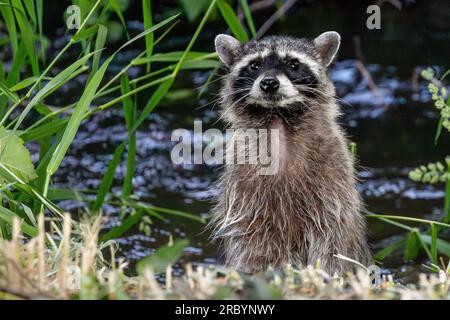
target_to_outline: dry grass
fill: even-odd
[[[348,274],[344,277],[330,276],[318,268],[309,267],[299,270],[288,267],[282,271],[269,270],[264,273],[251,276],[242,274],[229,269],[212,266],[208,267],[185,265],[185,276],[178,278],[166,277],[166,283],[162,284],[157,282],[151,268],[147,268],[139,276],[127,277],[124,272],[127,265],[125,261],[114,262],[115,245],[112,241],[98,246],[98,235],[100,228],[100,219],[86,223],[72,223],[67,214],[61,227],[54,222],[48,223],[50,232],[44,233],[44,218],[39,218],[40,233],[38,237],[29,240],[21,236],[18,220],[14,222],[12,240],[0,240],[0,298],[5,299],[226,299],[230,298],[241,299],[249,298],[256,299],[450,299],[450,267],[433,274],[420,275],[418,284],[401,285],[396,283],[389,277],[384,278],[379,286],[373,286],[367,272],[361,268],[356,274]],[[107,251],[111,257],[106,260],[103,255]],[[165,274],[170,275],[170,266]]]

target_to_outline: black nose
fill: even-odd
[[[279,82],[276,78],[272,77],[264,77],[260,82],[260,87],[264,92],[269,93],[275,92],[279,87]]]

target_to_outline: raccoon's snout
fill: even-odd
[[[274,77],[269,76],[267,77],[266,77],[261,80],[259,85],[262,91],[266,93],[272,93],[278,90],[280,86],[280,83],[278,79]]]

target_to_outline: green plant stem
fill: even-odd
[[[385,215],[375,214],[371,213],[366,215],[367,217],[372,218],[376,218],[381,219],[381,218],[385,219],[402,220],[414,222],[430,224],[434,224],[436,225],[445,227],[450,228],[450,224],[445,223],[441,222],[428,220],[424,219],[408,217],[403,216]]]

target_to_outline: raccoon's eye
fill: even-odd
[[[293,59],[288,62],[288,66],[290,70],[294,70],[298,69],[299,65],[299,61],[295,59]]]
[[[253,62],[249,65],[249,69],[252,71],[256,71],[259,70],[261,65],[260,64],[259,62]]]

